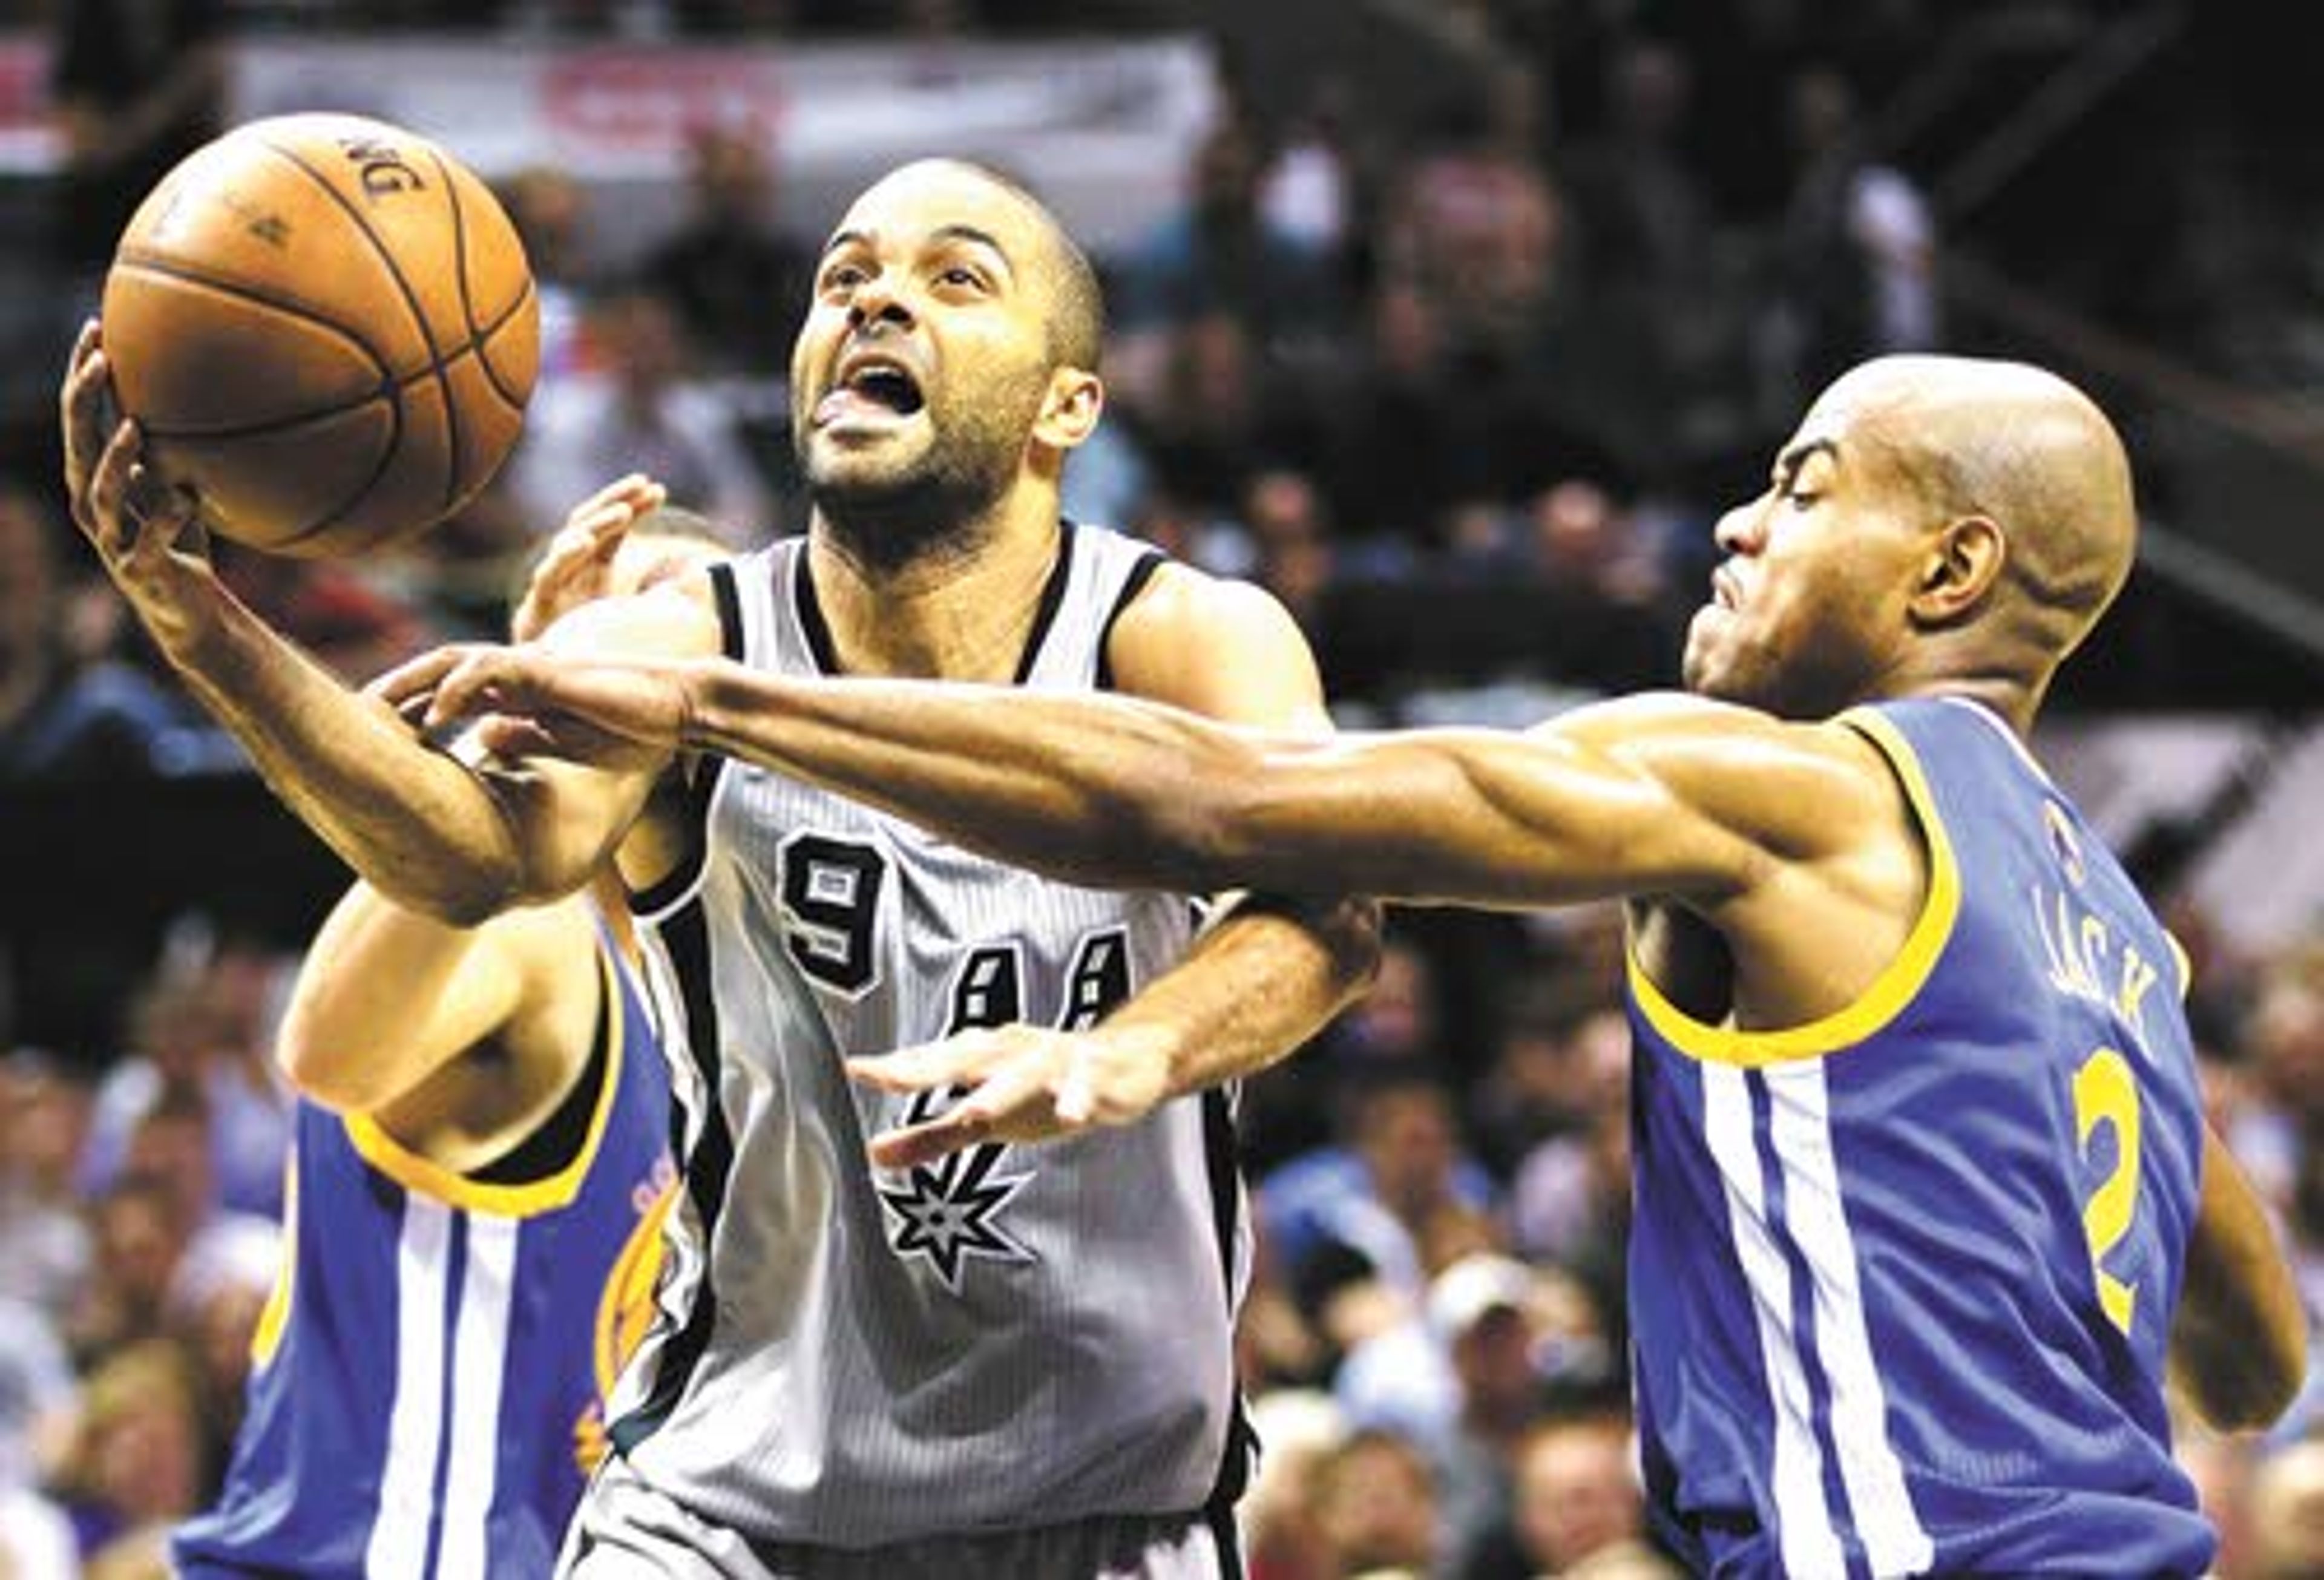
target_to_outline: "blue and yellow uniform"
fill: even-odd
[[[586,1477],[604,1451],[603,1399],[650,1318],[661,1226],[676,1176],[668,1160],[668,1074],[630,975],[601,942],[606,996],[588,1070],[544,1133],[568,1120],[580,1141],[548,1171],[503,1181],[506,1169],[453,1174],[401,1147],[369,1119],[299,1105],[283,1276],[260,1320],[248,1407],[219,1505],[178,1532],[173,1557],[185,1577],[289,1574],[406,1580],[512,1580],[549,1575]]]
[[[1845,716],[1889,758],[1925,836],[1931,871],[1926,905],[1900,955],[1852,1006],[1811,1025],[1757,1034],[1690,1020],[1632,962],[1637,1200],[1630,1272],[1643,1454],[1655,1521],[1694,1570],[1721,1575],[2200,1575],[2215,1546],[2189,1481],[2172,1463],[2163,1389],[2167,1344],[2198,1200],[2203,1133],[2196,1061],[2180,1002],[2184,962],[2116,861],[1996,717],[1966,702],[1905,702]]]

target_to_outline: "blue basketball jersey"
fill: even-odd
[[[1721,1575],[2200,1575],[2215,1541],[2172,1454],[2163,1390],[2167,1342],[2198,1199],[2203,1132],[2195,1056],[2180,1003],[2184,961],[2116,860],[1997,719],[1973,703],[1922,701],[1858,710],[1845,719],[1887,756],[1917,817],[1931,860],[1928,901],[1899,956],[1852,1006],[1809,1026],[1757,1033],[1689,1019],[1631,962],[1636,1204],[1630,1267],[1637,1410],[1651,1510],[1659,1529],[1696,1571]]]
[[[549,1575],[586,1476],[604,1450],[604,1398],[650,1318],[661,1223],[676,1179],[668,1157],[668,1075],[630,975],[603,944],[606,993],[594,1069],[599,1076],[582,1148],[558,1172],[527,1183],[496,1184],[450,1172],[401,1146],[369,1119],[300,1104],[288,1199],[285,1272],[259,1323],[247,1410],[218,1507],[180,1529],[173,1554],[184,1576],[273,1575],[389,1580],[515,1580]]]

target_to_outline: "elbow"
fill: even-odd
[[[2273,1428],[2290,1410],[2307,1382],[2308,1359],[2304,1331],[2294,1334],[2272,1334],[2245,1373],[2237,1378],[2235,1386],[2223,1392],[2211,1416],[2211,1424],[2221,1430],[2258,1432]]]

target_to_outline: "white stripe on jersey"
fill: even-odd
[[[368,1580],[411,1580],[425,1569],[443,1417],[445,1278],[453,1213],[444,1204],[406,1193],[397,1254],[398,1313],[393,1396],[377,1514],[364,1556]]]
[[[1821,1060],[1772,1067],[1765,1072],[1773,1098],[1771,1139],[1784,1178],[1786,1226],[1811,1271],[1817,1354],[1831,1389],[1833,1444],[1858,1537],[1876,1580],[1921,1574],[1933,1562],[1933,1544],[1914,1509],[1900,1458],[1888,1437],[1885,1392],[1871,1349],[1852,1236],[1847,1222],[1831,1139],[1826,1074]]]
[[[1703,1061],[1706,1140],[1722,1179],[1730,1231],[1748,1287],[1775,1416],[1774,1480],[1784,1570],[1794,1580],[1847,1579],[1846,1559],[1825,1498],[1821,1456],[1813,1428],[1810,1389],[1792,1326],[1791,1272],[1766,1224],[1765,1188],[1756,1144],[1748,1072],[1738,1067]]]
[[[495,1496],[502,1396],[521,1221],[473,1215],[467,1220],[467,1250],[455,1322],[449,1427],[452,1434],[444,1496],[442,1538],[434,1580],[490,1580],[487,1522]]]

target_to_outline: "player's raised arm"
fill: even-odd
[[[197,697],[242,743],[272,789],[362,876],[398,900],[449,921],[475,921],[518,898],[578,887],[650,787],[629,776],[549,764],[498,774],[482,771],[428,745],[382,701],[353,692],[260,620],[222,583],[207,556],[193,501],[146,465],[134,424],[108,424],[108,371],[95,326],[81,335],[61,391],[65,477],[75,520],[163,654]],[[648,614],[595,623],[614,651],[677,653],[716,650],[715,614],[703,607],[698,629],[667,598]]]

